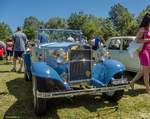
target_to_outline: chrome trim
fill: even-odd
[[[121,90],[127,89],[129,86],[128,84],[124,84],[124,85],[113,86],[109,87],[93,88],[89,89],[75,90],[68,91],[58,92],[39,92],[37,89],[36,93],[38,98],[54,98],[67,97],[71,97],[81,95],[92,94],[96,94],[94,95],[100,94],[106,92],[111,92]]]
[[[69,81],[69,83],[77,83],[88,82],[92,80],[93,79],[86,79],[84,80],[85,79],[81,80]]]
[[[76,62],[91,62],[95,60],[91,60],[83,59],[81,60],[74,60],[68,61],[69,63]]]

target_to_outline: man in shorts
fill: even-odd
[[[23,63],[23,55],[25,51],[25,46],[27,42],[27,37],[22,31],[20,27],[17,27],[17,31],[13,34],[12,39],[14,43],[14,48],[13,49],[14,53],[13,66],[12,70],[10,70],[16,72],[16,61],[19,57],[19,59],[20,66],[18,72],[21,72],[22,71]]]

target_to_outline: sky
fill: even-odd
[[[68,18],[71,14],[72,13],[81,11],[88,14],[92,14],[98,17],[108,17],[108,14],[112,6],[118,3],[119,3],[129,10],[128,11],[136,16],[144,9],[149,5],[150,5],[150,0],[0,0],[0,22],[4,21],[6,23],[10,26],[12,30],[15,30],[17,26],[22,26],[25,18],[29,16],[34,16],[40,20],[46,22],[49,18],[58,16],[64,18]]]

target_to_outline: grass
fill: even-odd
[[[36,116],[34,113],[32,99],[32,87],[31,82],[25,82],[23,78],[23,73],[19,73],[9,72],[12,66],[9,64],[5,65],[0,65],[0,119],[4,119],[2,118],[9,119],[149,119],[150,117],[150,95],[144,93],[144,88],[143,84],[136,84],[136,88],[135,92],[130,90],[126,91],[122,99],[117,103],[113,103],[108,101],[104,99],[100,96],[82,96],[71,98],[65,98],[49,100],[48,109],[48,111],[46,115],[42,117]],[[129,78],[130,78],[134,77],[131,74]]]

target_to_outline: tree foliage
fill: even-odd
[[[23,29],[24,27],[24,33],[28,36],[26,37],[30,40],[32,40],[36,37],[35,36],[36,31],[41,23],[42,22],[39,22],[37,18],[32,16],[28,16],[30,17],[25,18],[24,23]]]
[[[31,27],[33,28],[36,29],[39,27],[39,22],[37,18],[33,16],[28,16],[30,17],[26,17],[24,21],[24,26],[22,27],[26,28]]]
[[[83,34],[87,40],[91,40],[94,37],[98,35],[106,40],[108,39],[108,37],[124,35],[125,36],[131,35],[135,35],[135,34],[140,23],[142,19],[146,12],[150,12],[150,5],[149,5],[136,17],[128,11],[129,10],[119,3],[112,6],[109,12],[109,16],[106,18],[97,17],[93,15],[84,13],[85,12],[76,12],[71,14],[68,19],[66,19],[59,17],[51,17],[47,22],[41,21],[39,21],[36,17],[32,16],[26,17],[23,24],[24,32],[26,33],[29,40],[34,39],[35,37],[36,30],[40,27],[38,26],[42,26],[46,28],[54,28],[71,29],[82,30]],[[1,24],[0,22],[0,40],[3,40],[11,34],[11,30],[8,25],[2,22]]]
[[[142,20],[142,19],[147,12],[150,12],[150,5],[149,5],[142,11],[141,11],[137,18],[137,23],[140,24]]]
[[[118,35],[129,35],[133,34],[132,31],[136,30],[134,29],[136,25],[136,23],[134,19],[134,16],[130,13],[129,13],[128,9],[123,6],[122,5],[118,3],[118,4],[115,5],[111,7],[111,9],[109,13],[109,17],[113,24],[115,29],[118,33]]]
[[[79,13],[76,12],[74,13],[72,13],[68,19],[67,22],[68,20],[68,25],[70,29],[82,30],[82,28],[85,22],[87,22],[88,19],[88,15],[82,12],[77,12]]]
[[[89,15],[87,19],[83,25],[82,28],[83,32],[87,39],[87,40],[91,40],[92,39],[96,37],[94,36],[99,36],[103,37],[103,34],[101,28],[101,20],[97,17],[90,15]]]
[[[30,40],[30,41],[35,39],[36,33],[36,32],[35,28],[31,27],[28,27],[24,28],[23,32],[24,30],[24,32],[27,36],[28,40]]]
[[[0,22],[0,40],[5,42],[7,38],[8,38],[12,35],[12,31],[9,26],[9,25],[3,22]]]
[[[67,28],[67,21],[65,19],[58,17],[52,17],[54,18],[50,18],[45,24],[45,27],[48,28],[63,28],[61,29]]]

